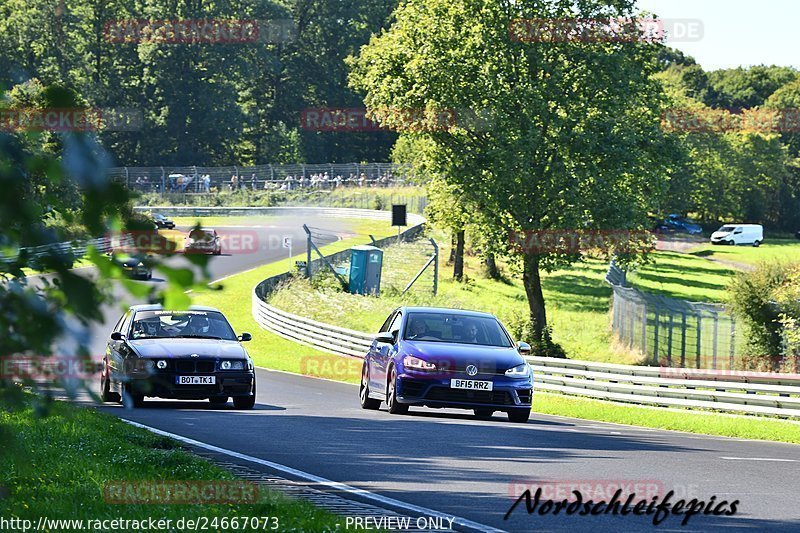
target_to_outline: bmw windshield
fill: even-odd
[[[408,315],[403,338],[407,340],[422,342],[443,342],[498,347],[512,347],[511,341],[503,328],[495,318],[486,316],[442,313],[423,313],[415,312]]]
[[[238,339],[227,321],[221,313],[212,311],[147,311],[137,313],[133,322],[131,333],[131,339],[165,338],[207,338],[234,341]]]

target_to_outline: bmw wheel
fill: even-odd
[[[101,400],[104,402],[119,402],[120,398],[118,393],[112,393],[110,390],[110,371],[107,363],[104,359],[103,366],[103,371],[101,375]]]
[[[233,397],[233,403],[235,408],[238,409],[248,410],[253,408],[255,404],[256,392],[256,385],[254,379],[252,394],[248,396],[241,396]]]

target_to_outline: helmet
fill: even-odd
[[[190,324],[192,328],[195,333],[208,333],[210,328],[210,322],[207,316],[203,315],[196,315],[191,318]]]

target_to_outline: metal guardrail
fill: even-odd
[[[706,409],[735,413],[765,415],[784,417],[800,417],[800,375],[756,372],[722,371],[681,368],[623,365],[541,357],[528,357],[528,361],[533,369],[535,390],[652,406]],[[276,284],[271,278],[260,283],[254,290],[252,296],[252,311],[254,319],[263,328],[287,339],[333,354],[363,358],[375,335],[326,324],[284,311],[266,303],[263,298]]]
[[[15,254],[11,256],[0,256],[0,263],[8,264],[15,261],[23,254],[30,258],[38,258],[54,254],[63,255],[70,254],[75,258],[79,258],[86,254],[89,247],[93,247],[102,253],[107,252],[112,249],[113,243],[111,237],[101,237],[85,241],[72,243],[68,242],[56,243],[34,247],[22,248]]]

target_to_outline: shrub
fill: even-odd
[[[760,263],[753,272],[738,272],[728,289],[731,311],[739,322],[745,325],[747,336],[744,360],[747,369],[775,371],[779,369],[783,353],[783,333],[785,325],[791,325],[791,317],[798,318],[796,302],[791,302],[792,295],[800,289],[795,286],[799,283],[800,266],[780,262]],[[781,319],[783,313],[786,317]]]
[[[514,339],[525,342],[531,345],[531,355],[545,357],[567,358],[566,353],[562,346],[552,340],[552,330],[550,326],[546,327],[541,342],[535,342],[532,323],[529,315],[521,314],[511,314],[500,319],[506,326]]]

